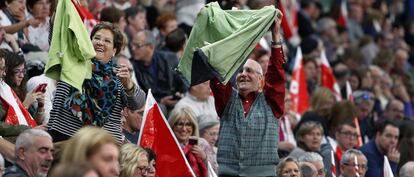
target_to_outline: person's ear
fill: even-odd
[[[259,79],[259,90],[262,91],[265,85],[265,81],[264,76],[260,76]]]
[[[22,147],[18,149],[17,156],[18,159],[23,160],[25,159],[25,154],[24,156],[25,152],[24,147],[23,149]]]

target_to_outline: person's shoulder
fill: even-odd
[[[22,169],[15,165],[12,166],[7,168],[6,169],[4,175],[4,177],[28,177],[28,176]]]

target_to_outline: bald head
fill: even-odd
[[[399,177],[413,177],[414,175],[414,161],[410,161],[408,162],[402,166],[399,172]]]

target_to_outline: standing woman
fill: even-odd
[[[35,27],[33,26],[29,26],[28,29],[28,39],[30,43],[38,47],[43,51],[47,52],[49,48],[49,45],[48,38],[44,37],[49,35],[50,23],[50,18],[49,16],[50,12],[51,4],[50,0],[26,0],[26,4],[28,12],[29,12],[31,17],[36,19],[40,21],[39,25]]]
[[[63,81],[58,81],[53,107],[50,114],[49,131],[55,142],[66,140],[78,131],[82,126],[91,125],[101,127],[110,133],[118,142],[122,142],[124,139],[121,128],[121,114],[122,108],[126,106],[131,110],[136,110],[145,104],[145,93],[136,85],[132,81],[130,72],[127,67],[122,65],[118,67],[112,62],[112,58],[119,53],[123,46],[123,36],[119,29],[112,24],[107,22],[102,22],[94,27],[91,33],[91,39],[96,55],[92,60],[92,75],[91,79],[86,79],[83,84],[81,93],[74,87]]]

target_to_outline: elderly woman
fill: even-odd
[[[82,89],[82,93],[67,83],[62,81],[58,81],[52,111],[51,109],[49,124],[49,132],[56,142],[68,139],[77,131],[82,127],[86,125],[92,125],[101,127],[106,130],[114,136],[119,143],[124,140],[121,129],[121,114],[122,108],[126,106],[131,110],[136,110],[144,105],[145,99],[145,93],[136,85],[132,81],[130,72],[126,66],[122,65],[118,67],[112,62],[112,57],[119,53],[123,46],[123,36],[119,29],[112,24],[107,22],[102,22],[94,27],[91,33],[91,39],[96,55],[92,60],[92,78],[84,81]]]
[[[323,133],[324,131],[322,125],[318,122],[313,121],[309,121],[304,123],[298,127],[298,130],[296,134],[297,146],[289,155],[289,156],[294,158],[298,158],[302,156],[307,152],[315,152],[321,155],[324,159],[323,161],[325,169],[329,169],[328,170],[327,174],[331,172],[330,170],[331,165],[330,161],[331,157],[331,152],[332,148],[331,147],[328,143],[322,144]]]
[[[119,173],[119,152],[118,145],[114,138],[108,133],[104,130],[100,128],[94,127],[86,127],[79,130],[71,139],[64,143],[63,150],[61,158],[60,163],[85,163],[89,164],[97,170],[99,174],[103,177],[118,177]]]
[[[124,144],[121,148],[121,155],[120,160],[121,164],[120,173],[119,177],[145,177],[149,169],[148,156],[147,151],[142,148],[141,148],[134,144],[128,143],[129,144]]]
[[[299,164],[298,163],[295,159],[291,157],[287,157],[287,158],[281,160],[278,165],[276,170],[277,176],[278,177],[301,177],[301,173]]]
[[[218,139],[220,123],[219,122],[218,117],[210,114],[204,114],[197,117],[198,121],[200,136],[200,141],[205,141],[208,145],[206,149],[205,147],[205,151],[208,157],[208,161],[211,165],[216,174],[217,172],[218,174],[217,152],[217,150],[216,143]]]
[[[203,148],[206,146],[199,144],[202,142],[200,141],[195,142],[191,141],[190,143],[190,136],[199,137],[199,134],[197,122],[195,120],[195,113],[188,107],[179,108],[173,109],[169,119],[169,124],[173,131],[189,163],[197,177],[207,177],[208,173],[206,164],[207,156]]]

